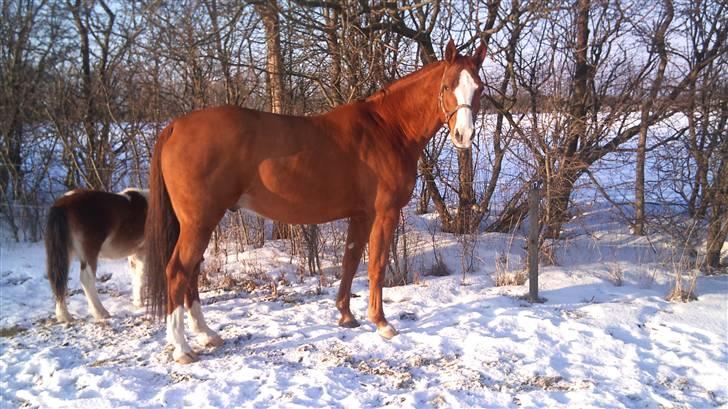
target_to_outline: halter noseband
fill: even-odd
[[[443,96],[444,94],[444,87],[441,87],[438,99],[438,103],[442,111],[445,116],[445,123],[449,126],[449,122],[451,118],[459,109],[464,108],[468,108],[472,110],[472,106],[469,104],[459,104],[448,112],[445,108]]]

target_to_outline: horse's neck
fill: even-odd
[[[379,102],[375,104],[375,108],[378,112],[392,128],[400,131],[401,135],[416,152],[417,157],[434,134],[443,124],[437,101],[441,79],[445,68],[443,63],[435,63],[435,65],[426,67],[401,80],[401,83],[393,84],[388,88]]]

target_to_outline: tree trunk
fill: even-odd
[[[458,210],[455,220],[454,233],[463,234],[471,233],[475,227],[473,221],[475,201],[473,168],[472,157],[472,149],[467,149],[457,151],[458,159],[459,193],[458,191]]]
[[[725,140],[726,125],[728,121],[728,102],[720,100],[720,118],[716,123],[715,132],[710,136],[713,141],[723,140],[717,147],[717,168],[711,184],[708,189],[710,193],[708,200],[711,209],[706,246],[706,264],[711,269],[720,268],[721,251],[728,237],[728,144]]]
[[[451,231],[454,225],[453,220],[441,194],[435,182],[432,166],[426,158],[426,155],[423,154],[419,163],[421,173],[425,184],[436,210],[440,216],[442,228],[443,231]]]
[[[551,238],[559,238],[563,224],[568,218],[568,202],[581,166],[579,162],[575,157],[581,139],[585,138],[586,130],[586,117],[589,94],[588,82],[590,75],[590,67],[587,60],[589,37],[589,16],[591,4],[589,0],[578,0],[576,12],[576,39],[574,47],[575,67],[572,83],[573,92],[569,105],[569,119],[564,144],[558,148],[558,165],[546,179],[547,191],[547,209],[546,218],[547,228],[544,237]]]
[[[284,113],[284,95],[282,75],[282,54],[280,44],[280,24],[279,20],[277,0],[268,0],[267,2],[255,5],[256,10],[260,16],[265,28],[267,53],[266,71],[267,82],[270,99],[270,111],[274,113],[280,114]]]
[[[332,60],[331,65],[331,80],[333,91],[331,98],[332,102],[336,105],[342,105],[345,101],[344,97],[345,93],[342,86],[342,60],[341,49],[339,44],[335,27],[337,27],[339,20],[339,12],[334,8],[324,8],[324,15],[327,27],[326,36],[327,47]]]
[[[425,183],[423,183],[419,195],[417,204],[416,213],[421,215],[428,213],[429,209],[429,204],[430,200],[429,191]]]
[[[711,208],[711,216],[707,234],[706,253],[706,265],[711,270],[720,268],[721,255],[723,246],[728,238],[728,206],[724,205],[713,205]]]
[[[661,89],[665,71],[668,62],[668,58],[665,45],[665,35],[673,17],[673,9],[672,0],[664,0],[665,10],[665,17],[661,22],[654,36],[654,43],[660,58],[656,74],[649,93],[649,97],[644,100],[641,109],[641,118],[637,151],[637,158],[635,182],[635,219],[633,225],[633,233],[636,235],[645,235],[645,189],[644,185],[647,137],[650,112],[659,91]]]
[[[567,168],[562,170],[547,181],[548,185],[546,197],[548,203],[545,217],[546,229],[544,235],[547,238],[556,239],[560,237],[563,225],[569,218],[569,201],[574,185],[580,174],[580,167],[574,164],[561,164]]]
[[[268,0],[267,2],[256,4],[255,8],[260,16],[265,28],[267,53],[266,74],[268,89],[270,100],[270,111],[279,114],[284,114],[284,93],[282,75],[282,70],[283,64],[280,43],[280,24],[278,10],[277,0]],[[292,227],[289,225],[275,221],[273,222],[272,237],[273,240],[291,238]]]

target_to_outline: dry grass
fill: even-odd
[[[14,326],[8,327],[0,328],[0,337],[5,338],[9,338],[27,331],[27,328],[21,327],[17,325],[12,325]]]
[[[615,286],[619,287],[623,285],[624,281],[624,272],[619,262],[614,262],[609,264],[608,273],[608,280]]]
[[[649,268],[648,270],[643,270],[639,273],[637,278],[638,284],[641,288],[651,288],[654,283],[656,279],[657,269],[653,268]]]
[[[436,255],[434,263],[425,271],[425,276],[434,276],[439,277],[448,276],[452,274],[451,270],[449,268],[443,260],[441,256]]]
[[[685,280],[683,276],[684,272],[688,270],[688,265],[684,261],[673,263],[672,267],[674,279],[672,288],[665,298],[667,301],[674,302],[686,302],[698,300],[695,290],[697,282],[697,269],[690,270],[690,276]]]
[[[494,279],[496,287],[507,286],[519,286],[524,284],[527,279],[527,272],[522,268],[515,271],[510,271],[510,258],[508,253],[503,252],[499,252],[495,261],[495,268]]]

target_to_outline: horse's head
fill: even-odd
[[[454,42],[450,39],[445,52],[445,70],[441,81],[438,102],[440,108],[444,116],[444,122],[448,125],[450,132],[450,137],[455,147],[461,149],[466,149],[471,146],[474,130],[474,118],[479,109],[481,92],[483,88],[483,83],[478,75],[486,53],[486,46],[482,41],[472,56],[462,56],[458,54]]]

